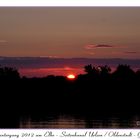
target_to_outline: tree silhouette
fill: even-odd
[[[88,65],[87,65],[83,68],[85,68],[85,72],[89,75],[92,75],[97,76],[99,73],[99,69],[95,67],[90,64]]]
[[[109,66],[105,65],[106,66],[101,66],[95,67],[90,64],[91,65],[87,65],[83,68],[85,68],[85,72],[90,76],[93,77],[94,75],[94,78],[99,78],[100,76],[101,79],[106,78],[110,75],[111,69]]]
[[[98,66],[98,70],[100,71],[100,75],[102,78],[106,78],[110,75],[111,69],[109,66],[105,65],[106,66]]]
[[[133,79],[135,75],[135,72],[129,67],[131,66],[124,64],[126,65],[121,65],[123,64],[119,65],[118,65],[117,69],[114,71],[113,76],[117,79],[122,80],[120,79],[126,80]]]
[[[85,72],[89,74],[91,74],[93,72],[92,65],[90,64],[88,65],[87,65],[83,68],[85,68]]]
[[[137,79],[140,79],[140,70],[139,68],[136,72],[136,75]]]
[[[20,78],[20,75],[16,68],[6,67],[0,67],[0,80],[16,80]]]

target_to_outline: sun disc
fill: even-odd
[[[66,77],[69,79],[75,79],[75,75],[71,74],[70,74]]]

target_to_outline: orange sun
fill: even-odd
[[[75,79],[75,75],[71,74],[70,74],[66,77],[69,79]]]

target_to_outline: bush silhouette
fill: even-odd
[[[20,75],[17,69],[9,67],[0,67],[0,80],[15,80],[20,79]]]
[[[103,66],[99,66],[95,67],[90,64],[91,65],[87,65],[84,67],[84,71],[88,74],[86,75],[89,75],[90,79],[92,77],[94,79],[99,79],[97,80],[101,79],[105,79],[109,78],[111,70],[112,69],[108,66],[107,65]]]
[[[134,79],[135,75],[135,72],[131,69],[129,65],[124,65],[120,64],[122,65],[118,65],[117,69],[114,71],[113,76],[118,80],[127,80]]]

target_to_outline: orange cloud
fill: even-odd
[[[99,48],[110,48],[114,47],[114,46],[103,44],[93,45],[95,44],[90,44],[86,46],[85,45],[85,49],[89,49],[90,51],[90,49]]]
[[[0,43],[7,43],[9,41],[5,40],[0,40]]]
[[[123,53],[128,54],[135,54],[139,52],[134,51],[127,51]]]

